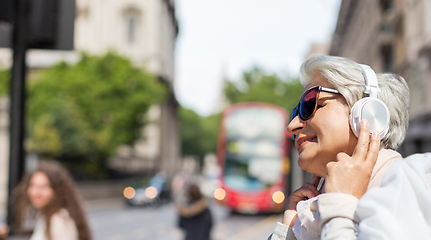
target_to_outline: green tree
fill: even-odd
[[[207,153],[215,153],[216,151],[217,144],[217,140],[221,115],[221,113],[210,115],[202,118],[202,123],[201,125],[205,133],[205,138],[202,142],[202,145],[206,152]]]
[[[183,155],[191,155],[196,156],[202,161],[205,154],[216,151],[218,128],[220,118],[220,114],[211,115],[207,117],[203,117],[191,110],[186,108],[180,107],[179,113],[180,119],[181,150]]]
[[[284,79],[275,74],[267,74],[260,67],[255,67],[250,70],[243,73],[243,77],[237,82],[227,81],[224,89],[224,93],[230,103],[249,102],[263,102],[272,104],[283,107],[285,109],[290,113],[297,104],[300,96],[303,90],[303,88],[298,79],[290,79],[288,78]]]
[[[9,89],[10,75],[10,71],[8,70],[0,70],[0,96],[5,95],[9,93]]]
[[[77,166],[86,168],[87,174],[100,177],[101,172],[97,169],[103,168],[105,159],[114,154],[117,147],[122,144],[131,144],[140,136],[139,132],[145,121],[142,116],[148,110],[150,106],[163,100],[167,92],[165,86],[158,82],[154,76],[145,71],[132,65],[129,60],[113,53],[109,53],[103,56],[88,56],[84,54],[81,60],[76,65],[69,65],[63,62],[48,69],[42,70],[35,78],[29,81],[27,104],[27,118],[30,150],[49,158],[56,158],[72,168]]]

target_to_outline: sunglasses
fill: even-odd
[[[317,109],[319,96],[320,92],[327,92],[337,94],[341,94],[336,90],[319,86],[317,86],[306,91],[301,97],[298,104],[294,109],[292,112],[291,121],[298,115],[299,115],[299,117],[302,121],[306,121],[313,117]],[[292,138],[294,138],[294,135],[292,135]]]

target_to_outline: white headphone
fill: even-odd
[[[369,129],[370,133],[371,133],[377,130],[380,134],[380,140],[387,134],[389,125],[389,111],[386,105],[380,100],[377,97],[380,92],[378,85],[376,74],[370,66],[361,64],[357,64],[362,68],[363,77],[364,76],[366,85],[364,93],[369,94],[369,96],[361,99],[355,103],[351,110],[350,117],[350,122],[351,128],[354,133],[358,138],[359,134],[359,126],[362,119],[367,119],[369,123]]]

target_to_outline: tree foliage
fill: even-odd
[[[203,117],[199,115],[193,111],[189,109],[181,107],[179,111],[180,121],[181,150],[183,155],[190,155],[197,156],[201,161],[205,155],[205,154],[216,151],[218,128],[219,123],[220,119],[220,114],[211,115],[207,117]]]
[[[96,164],[99,168],[108,156],[112,156],[119,144],[131,144],[140,136],[139,131],[145,123],[143,116],[150,106],[157,103],[163,99],[166,93],[165,87],[152,75],[132,65],[130,61],[113,53],[109,53],[103,56],[91,56],[83,55],[82,59],[75,65],[69,65],[64,62],[39,72],[35,78],[29,81],[27,104],[27,117],[29,141],[28,145],[30,150],[48,158],[56,158],[65,163],[71,165],[83,164],[97,170]]]
[[[258,67],[255,67],[250,70],[243,73],[243,77],[237,82],[227,81],[224,90],[224,94],[231,104],[242,102],[263,102],[272,104],[283,107],[285,109],[290,113],[297,104],[303,88],[298,79],[283,79],[275,74],[268,74]]]
[[[11,70],[0,70],[0,96],[5,95],[9,93],[10,71]]]

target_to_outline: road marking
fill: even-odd
[[[262,231],[268,231],[268,227],[270,229],[275,227],[275,224],[280,217],[279,215],[272,215],[251,226],[243,230],[237,234],[226,239],[224,240],[239,240],[237,239],[246,240],[253,239],[257,234],[262,233],[264,232]],[[268,237],[271,233],[272,232],[268,232]]]

